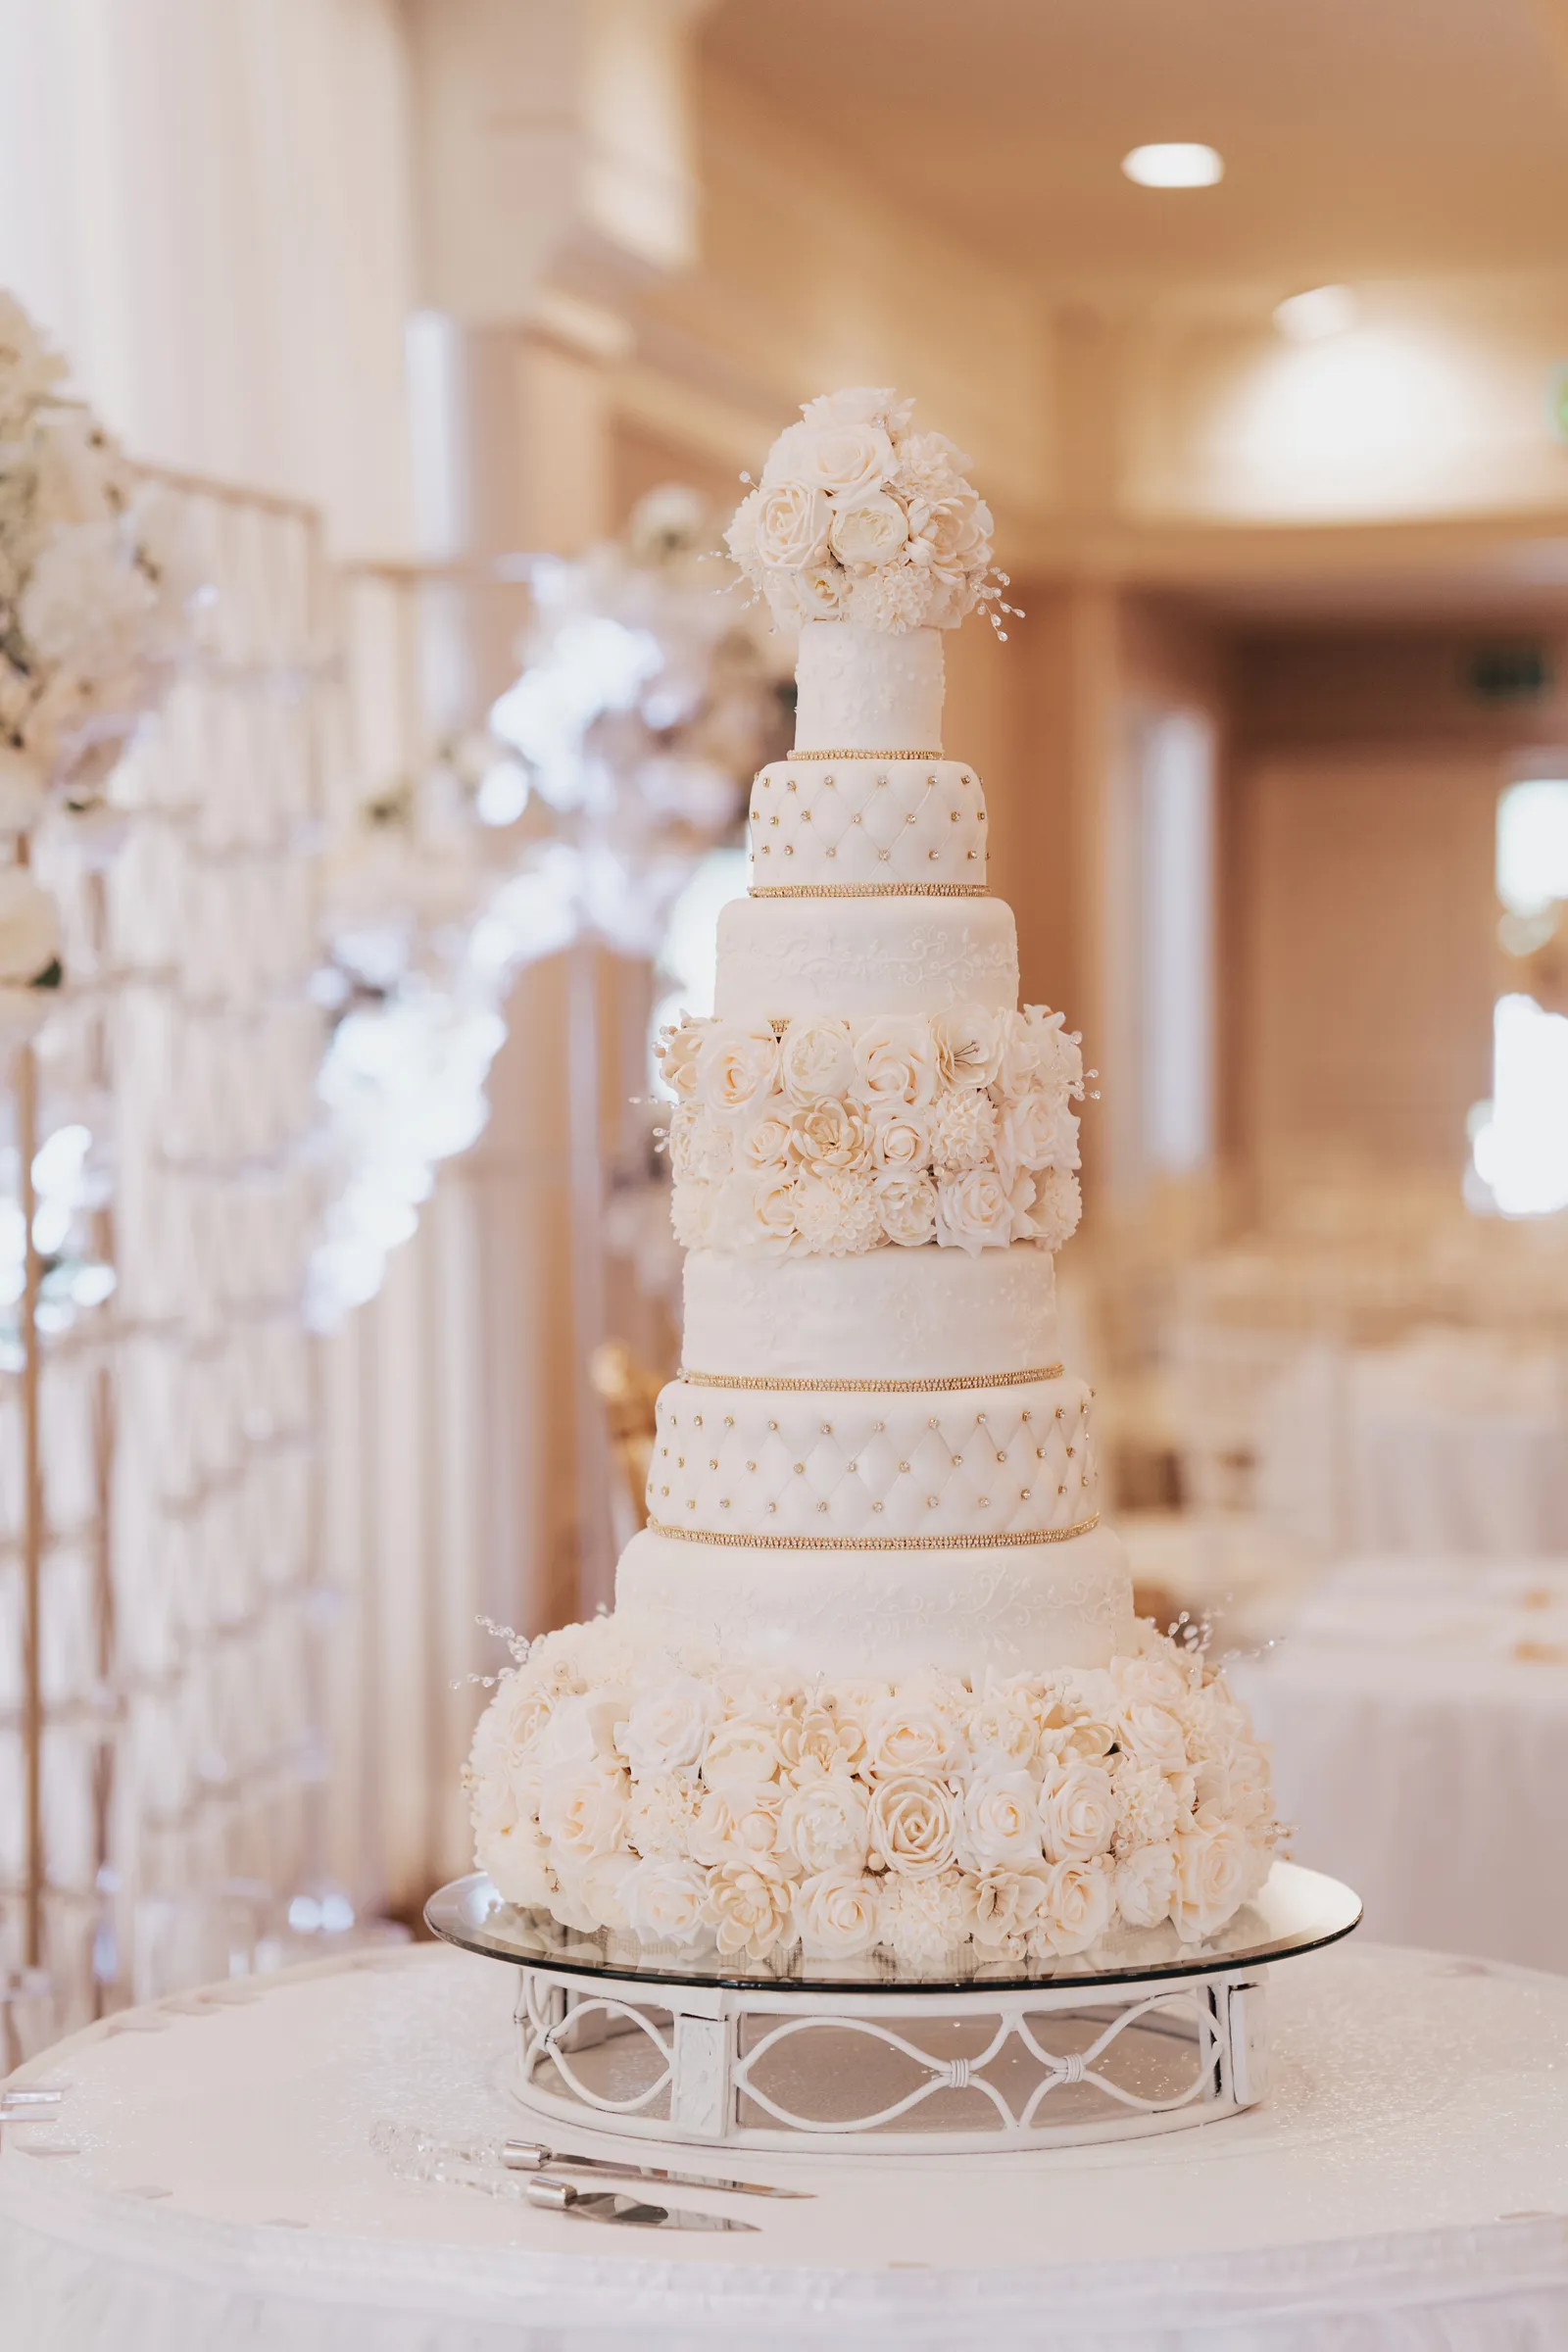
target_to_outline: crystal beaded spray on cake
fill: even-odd
[[[614,1615],[522,1645],[478,1727],[468,1772],[477,1859],[506,1900],[667,1949],[713,1949],[750,1965],[886,1953],[914,1969],[1050,1961],[1168,1921],[1185,1942],[1212,1936],[1263,1883],[1275,1840],[1267,1762],[1244,1711],[1200,1655],[1136,1619],[1123,1547],[1099,1518],[1089,1390],[1056,1360],[1054,1255],[1076,1225],[1080,1047],[1056,1013],[1020,1005],[1012,911],[987,893],[983,787],[942,745],[943,630],[1001,602],[986,509],[964,477],[965,460],[889,391],[859,388],[811,403],[776,444],[729,533],[735,561],[800,641],[796,746],[756,779],[751,806],[751,889],[720,915],[714,1017],[681,1022],[663,1039],[676,1232],[686,1248],[684,1371],[661,1393],[644,1528],[621,1555]]]

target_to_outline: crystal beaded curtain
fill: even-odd
[[[324,572],[317,519],[310,510],[178,481],[170,485],[212,595],[196,659],[118,773],[108,819],[51,818],[35,862],[64,905],[68,981],[35,1054],[19,1055],[0,1157],[0,1955],[9,2054],[126,2001],[250,1964],[318,1872],[316,1792],[321,1774],[312,1349],[299,1311],[315,1211],[308,1147],[322,1028],[306,987],[316,958],[312,852],[331,680],[322,657]],[[25,1348],[24,1137],[32,1110],[37,1345]],[[29,1586],[36,1591],[39,1718],[29,1722],[25,1675]],[[27,1512],[27,1388],[36,1380],[37,1510]],[[29,1747],[37,1751],[38,1836],[29,1839]]]

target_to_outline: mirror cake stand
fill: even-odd
[[[1021,1967],[1005,1959],[923,1975],[878,1955],[846,1964],[808,1963],[798,1952],[775,1968],[643,1944],[625,1934],[568,1930],[546,1913],[508,1906],[482,1874],[458,1880],[431,1896],[424,1919],[438,1937],[518,1968],[519,2102],[552,2123],[670,2142],[779,2150],[910,2152],[1049,2147],[1142,2135],[1214,2122],[1258,2102],[1267,2087],[1266,1970],[1345,1937],[1361,1918],[1360,1899],[1340,1882],[1277,1861],[1263,1889],[1213,1938],[1182,1946],[1168,1927],[1105,1940],[1093,1954]]]

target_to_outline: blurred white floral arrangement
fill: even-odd
[[[747,1672],[712,1658],[660,1656],[616,1619],[595,1619],[523,1644],[477,1728],[467,1775],[477,1859],[505,1899],[584,1931],[607,1927],[658,1946],[708,1949],[757,1964],[804,1953],[838,1962],[881,1947],[914,1969],[948,1968],[967,1948],[982,1961],[1044,1961],[1088,1950],[1115,1932],[1171,1925],[1184,1944],[1214,1935],[1264,1883],[1276,1838],[1268,1760],[1246,1712],[1199,1653],[1141,1626],[1138,1650],[1100,1668],[979,1681],[934,1671],[905,1685]]]
[[[772,445],[760,482],[740,504],[725,535],[730,555],[783,628],[813,620],[842,620],[896,633],[919,627],[955,627],[979,604],[994,608],[992,618],[1014,610],[1001,601],[1007,576],[993,572],[992,514],[964,476],[969,461],[944,434],[912,430],[913,402],[887,388],[856,387],[815,398]]]
[[[388,1251],[412,1234],[436,1162],[467,1149],[484,1129],[487,1074],[506,1033],[502,1007],[516,970],[588,937],[631,957],[658,956],[672,905],[706,852],[736,825],[752,773],[771,751],[781,712],[766,657],[720,592],[729,577],[702,501],[684,485],[665,485],[640,502],[624,539],[575,562],[540,557],[528,566],[535,617],[520,648],[520,675],[490,710],[488,727],[442,746],[427,769],[365,801],[327,858],[321,1001],[337,1021],[319,1084],[329,1114],[336,1193],[312,1271],[310,1318],[326,1328],[378,1289]]]
[[[103,788],[140,719],[153,707],[188,643],[196,584],[170,530],[170,505],[157,487],[141,479],[87,406],[59,389],[68,369],[13,297],[0,291],[0,835],[12,844],[12,864],[0,871],[0,1030],[11,1043],[38,1027],[61,973],[60,924],[51,894],[26,871],[25,840],[51,808],[87,818],[101,806]]]
[[[1063,1015],[1036,1006],[1000,1013],[969,1005],[936,1016],[885,1016],[855,1023],[827,1017],[750,1025],[688,1017],[662,1033],[661,1074],[677,1101],[668,1128],[674,1228],[680,1245],[770,1252],[853,1254],[886,1245],[957,1247],[969,1252],[1030,1240],[1057,1250],[1074,1232],[1080,1215],[1078,1121],[1070,1106],[1085,1092],[1080,1039],[1063,1028]]]

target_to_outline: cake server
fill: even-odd
[[[553,2149],[544,2143],[509,2139],[502,2144],[501,2161],[509,2170],[533,2174],[580,2173],[786,2199],[809,2198],[812,2192],[670,2169],[604,2156],[577,2155]]]
[[[615,2191],[579,2190],[570,2182],[540,2174],[526,2182],[526,2200],[535,2207],[564,2213],[572,2218],[622,2227],[686,2230],[756,2232],[757,2226],[726,2216],[701,2213],[645,2202],[633,2196]]]

